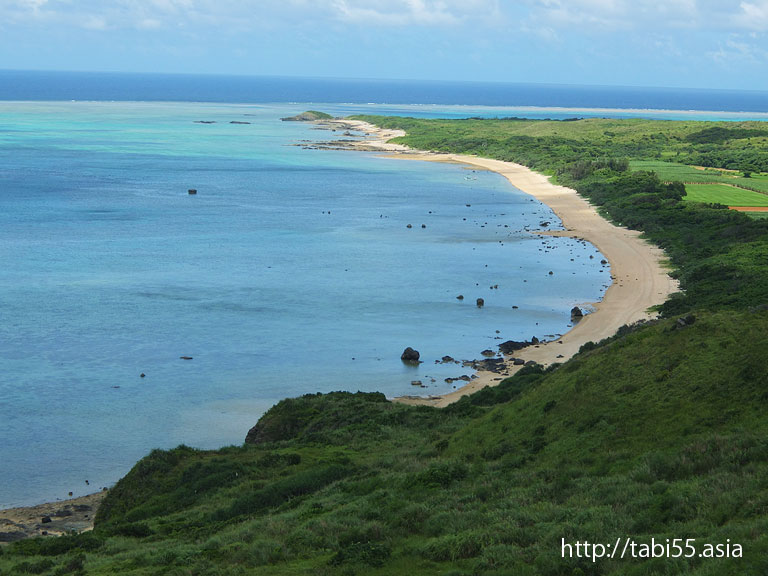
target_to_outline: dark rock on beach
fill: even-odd
[[[574,320],[579,319],[583,317],[583,311],[578,307],[576,306],[571,309],[570,315],[571,313],[571,319]]]
[[[522,349],[528,346],[535,345],[541,343],[537,337],[533,336],[530,341],[516,341],[510,340],[499,344],[499,348],[501,352],[505,355],[510,355],[514,352]]]

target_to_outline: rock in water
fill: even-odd
[[[405,362],[409,362],[414,363],[419,361],[420,357],[420,353],[416,350],[408,346],[401,355],[401,360]]]

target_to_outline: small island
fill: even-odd
[[[287,121],[310,122],[320,120],[329,120],[333,118],[331,115],[320,111],[309,110],[302,113],[289,117],[284,117],[280,119],[283,121]]]

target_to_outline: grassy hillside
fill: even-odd
[[[610,340],[586,345],[572,360],[546,370],[535,366],[442,410],[392,404],[379,394],[336,393],[283,400],[263,416],[244,445],[206,452],[183,447],[149,454],[106,496],[93,533],[57,539],[28,540],[2,549],[0,574],[265,575],[640,575],[672,574],[757,576],[768,573],[768,305],[768,220],[757,221],[719,207],[685,201],[684,185],[646,170],[632,170],[633,163],[667,157],[699,162],[705,151],[725,164],[765,156],[765,129],[759,123],[727,124],[592,120],[567,122],[505,121],[434,121],[374,118],[377,123],[410,131],[405,143],[431,149],[472,152],[525,162],[576,188],[612,219],[642,230],[669,252],[686,293],[663,306],[664,319],[622,329]],[[639,545],[692,538],[695,554],[689,558],[562,558],[562,543],[611,543],[628,536]],[[704,558],[708,545],[726,545],[740,557]]]
[[[184,447],[154,452],[137,464],[108,496],[93,534],[58,540],[30,540],[14,546],[0,556],[0,566],[11,573],[71,573],[61,569],[81,564],[86,574],[458,574],[765,574],[768,569],[768,387],[764,351],[768,345],[768,311],[703,314],[684,327],[674,319],[657,322],[583,354],[556,370],[529,368],[492,390],[470,397],[443,411],[390,404],[381,395],[336,393],[283,401],[260,419],[260,443],[203,452]],[[560,558],[561,539],[609,542],[625,535],[646,543],[652,538],[695,538],[697,543],[740,543],[744,558],[598,561]]]

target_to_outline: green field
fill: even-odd
[[[741,172],[728,171],[711,168],[699,168],[683,164],[654,160],[632,160],[629,167],[633,170],[644,170],[656,172],[660,179],[665,182],[676,181],[687,183],[722,183],[768,193],[768,174],[752,174],[750,178],[745,178]]]
[[[708,203],[717,203],[732,206],[768,207],[768,194],[763,194],[747,190],[724,184],[716,184],[686,184],[686,194],[685,199],[690,201]]]

